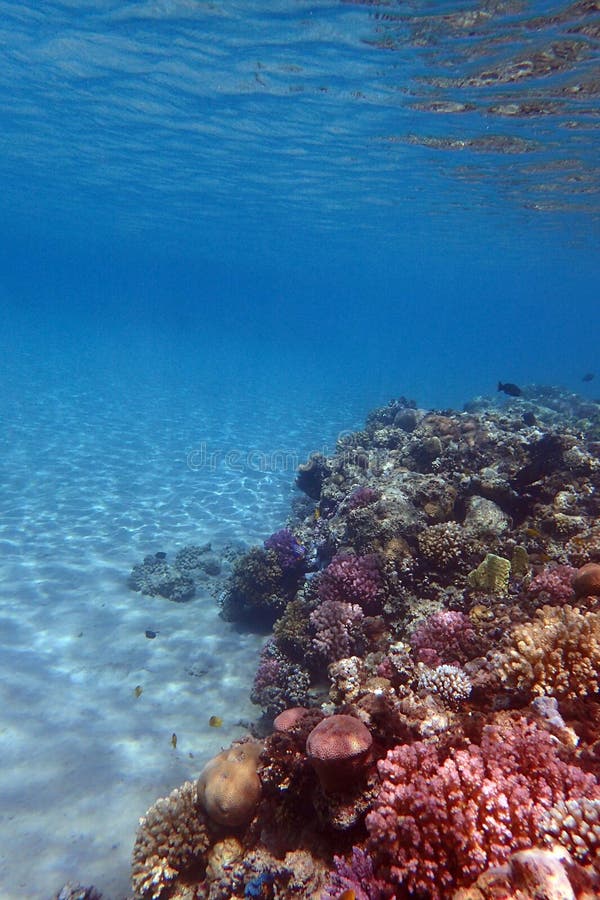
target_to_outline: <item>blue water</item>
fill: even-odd
[[[135,630],[157,623],[140,619],[123,584],[129,568],[145,554],[205,540],[249,545],[283,524],[293,495],[293,468],[313,450],[330,450],[341,430],[358,427],[369,409],[401,394],[426,407],[459,407],[474,395],[494,394],[497,380],[560,385],[597,398],[600,259],[599,14],[565,2],[356,2],[143,0],[66,2],[0,2],[0,230],[0,608],[5,656],[0,731],[9,789],[0,789],[3,828],[13,836],[2,865],[15,864],[2,886],[3,898],[43,897],[71,876],[98,883],[112,897],[127,890],[128,843],[145,805],[194,771],[186,756],[170,769],[159,736],[137,753],[118,749],[131,738],[115,689],[64,699],[92,658],[122,674],[129,693],[143,672],[160,681],[154,661],[136,656]],[[32,811],[41,796],[27,784],[41,757],[75,767],[67,748],[51,740],[60,708],[60,726],[85,757],[83,718],[92,707],[102,721],[103,789],[119,784],[113,817],[85,819],[81,810],[83,774],[70,794],[58,791],[40,799],[63,821],[73,816],[73,834],[59,839],[51,816],[36,831],[37,866],[20,866],[31,852],[31,830],[18,840],[19,814]],[[162,659],[160,707],[131,720],[136,735],[164,715],[166,731],[186,729],[185,708],[174,705]],[[79,609],[84,629],[94,619],[85,653],[77,643]],[[152,772],[139,787],[136,774],[152,752]],[[123,636],[119,660],[109,657],[115,636]],[[213,748],[196,737],[198,759]],[[125,824],[112,845],[116,817]]]

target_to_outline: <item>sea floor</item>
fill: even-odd
[[[48,900],[68,880],[95,885],[107,900],[119,900],[129,893],[129,860],[139,818],[156,799],[196,774],[210,757],[246,731],[244,723],[258,716],[248,697],[263,635],[241,633],[219,617],[214,584],[185,604],[137,594],[126,584],[130,569],[147,555],[162,550],[171,555],[185,545],[211,543],[217,555],[227,546],[248,547],[284,524],[293,494],[293,468],[308,451],[333,444],[338,426],[350,424],[350,411],[337,404],[329,417],[323,406],[296,403],[291,417],[289,391],[270,397],[232,390],[221,392],[134,391],[117,383],[81,387],[81,380],[37,378],[3,394],[0,517],[0,894],[3,900]],[[212,715],[223,718],[222,728],[209,727]]]

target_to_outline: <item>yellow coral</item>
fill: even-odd
[[[477,568],[468,575],[467,579],[470,586],[476,589],[488,591],[499,596],[507,595],[508,589],[509,579],[511,568],[511,563],[509,560],[489,552]]]
[[[511,645],[501,667],[508,682],[519,689],[531,691],[535,694],[553,696],[559,699],[574,699],[595,693],[599,690],[598,673],[600,666],[600,613],[588,612],[566,605],[562,607],[545,606],[536,612],[533,622],[516,626],[511,634]]]
[[[157,900],[170,891],[179,875],[187,869],[201,861],[209,846],[209,839],[199,802],[197,784],[186,781],[181,787],[173,791],[168,797],[157,800],[140,821],[132,856],[132,881],[136,897],[146,900]]]
[[[263,748],[262,742],[248,741],[235,744],[209,761],[201,773],[198,782],[198,796],[210,818],[219,824],[235,827],[246,824],[252,819],[261,795],[261,783],[257,773],[258,758]]]
[[[531,568],[527,551],[523,546],[517,545],[513,551],[510,563],[510,569],[514,578],[524,578],[529,573]]]

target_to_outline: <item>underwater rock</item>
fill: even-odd
[[[164,553],[158,553],[153,556],[145,557],[143,563],[133,567],[129,580],[129,585],[135,590],[150,596],[161,596],[175,602],[185,602],[191,599],[195,593],[195,584],[192,578],[182,573],[176,568],[168,564]]]

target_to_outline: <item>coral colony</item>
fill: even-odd
[[[272,629],[259,661],[251,697],[264,711],[252,734],[211,759],[195,782],[188,782],[154,804],[141,821],[133,853],[133,887],[138,900],[271,898],[474,900],[592,900],[600,895],[600,406],[545,388],[529,387],[524,398],[509,398],[503,406],[474,401],[464,413],[422,411],[403,398],[369,414],[364,429],[341,439],[332,457],[316,456],[299,470],[297,482],[305,495],[292,522],[237,560],[221,601],[223,617],[241,624],[258,619]],[[189,588],[190,567],[200,571],[211,558],[196,548],[170,570],[163,558],[149,558],[136,574],[138,585],[182,600]]]

